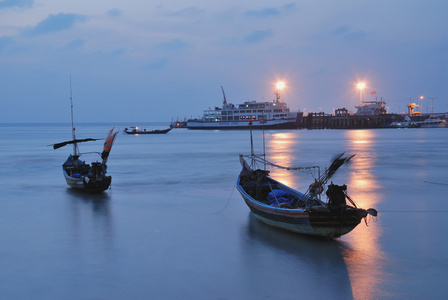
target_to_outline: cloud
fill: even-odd
[[[85,43],[85,40],[83,39],[78,39],[74,40],[66,44],[65,48],[68,49],[74,49],[82,47]]]
[[[47,18],[39,23],[34,27],[28,28],[23,31],[23,35],[29,37],[36,36],[53,32],[61,31],[69,29],[73,27],[76,22],[81,22],[85,21],[86,17],[81,15],[60,13],[56,15],[51,15]]]
[[[346,39],[351,40],[362,40],[368,37],[369,35],[363,31],[359,31],[355,32],[350,32],[350,33],[346,35]]]
[[[8,46],[13,44],[14,43],[14,39],[10,37],[4,36],[2,37],[0,37],[0,51]]]
[[[125,54],[127,51],[127,49],[125,48],[118,48],[120,49],[116,49],[112,51],[112,55],[115,57],[117,56],[121,56]]]
[[[159,50],[168,51],[183,49],[191,47],[192,46],[181,39],[179,38],[177,38],[170,41],[156,45],[155,48]]]
[[[164,69],[168,64],[169,62],[170,61],[166,58],[162,58],[156,61],[151,62],[146,65],[147,69],[154,70]]]
[[[249,10],[244,13],[247,17],[263,18],[280,15],[283,11],[289,11],[294,9],[295,8],[295,4],[294,3],[290,3],[278,8],[269,7],[257,10]]]
[[[200,14],[202,14],[203,10],[197,7],[188,7],[181,10],[173,12],[167,14],[167,16],[174,17],[189,17],[196,16]]]
[[[331,32],[330,35],[335,36],[341,36],[347,34],[349,31],[349,27],[347,25],[343,25],[343,26],[338,27]]]
[[[370,35],[365,32],[361,30],[357,31],[352,31],[349,26],[345,25],[338,27],[328,34],[331,36],[337,37],[341,37],[347,40],[355,41],[356,40],[362,40],[368,37]]]
[[[253,17],[267,17],[277,15],[281,14],[280,13],[280,11],[278,9],[274,8],[263,8],[265,9],[258,10],[254,11],[256,10],[246,11],[245,14],[246,16]]]
[[[248,43],[257,43],[264,40],[273,35],[272,31],[268,30],[257,30],[259,31],[255,31],[248,35],[244,38],[244,41]]]
[[[123,13],[122,10],[118,9],[119,8],[116,8],[109,10],[107,13],[108,16],[111,17],[118,17],[122,16]]]
[[[34,1],[35,0],[0,0],[0,9],[16,7],[31,7]]]

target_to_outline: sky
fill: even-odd
[[[270,101],[274,99],[275,84],[279,79],[287,83],[281,98],[295,111],[332,113],[333,109],[344,108],[355,112],[361,96],[356,84],[361,81],[367,85],[362,91],[364,100],[384,99],[391,113],[405,112],[407,104],[423,95],[422,112],[448,112],[448,0],[347,0],[343,1],[325,0],[278,1],[254,0],[238,1],[188,0],[157,1],[137,0],[66,0],[0,0],[0,123],[53,123],[70,122],[70,94],[73,98],[75,122],[161,122],[201,116],[205,109],[222,106],[222,85],[228,102],[237,104],[247,101]]]

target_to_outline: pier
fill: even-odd
[[[322,112],[316,113],[310,113],[306,116],[303,116],[302,121],[299,125],[299,128],[308,129],[352,129],[375,128],[385,128],[393,122],[399,122],[404,120],[403,116],[399,114],[364,115],[351,115],[345,110],[338,110],[335,115],[327,114]]]

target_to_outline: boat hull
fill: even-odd
[[[144,131],[138,130],[140,131],[132,130],[124,130],[125,133],[128,134],[140,135],[141,134],[165,134],[169,132],[172,128],[167,128],[169,129],[160,130]]]
[[[237,121],[214,121],[192,120],[188,120],[186,128],[191,129],[205,129],[209,130],[232,129],[248,129],[250,128],[249,124],[247,120]],[[295,118],[291,118],[289,119],[268,120],[261,122],[263,121],[253,121],[252,129],[297,129],[298,125]]]
[[[337,227],[331,226],[316,226],[309,223],[291,223],[280,221],[276,221],[270,218],[264,217],[252,211],[256,218],[261,221],[269,225],[286,230],[301,234],[316,236],[327,238],[337,238],[348,233],[354,229],[359,223],[359,222],[354,225]]]
[[[100,179],[93,179],[87,176],[77,176],[75,177],[69,176],[65,170],[63,170],[64,177],[68,185],[73,188],[83,190],[94,193],[98,193],[102,192],[106,190],[110,187],[111,181],[111,176],[106,176]]]
[[[77,189],[81,189],[86,191],[95,193],[98,192],[102,192],[108,189],[111,183],[111,176],[105,176],[100,179],[96,179],[86,176],[79,176],[73,177],[68,175],[64,169],[63,173],[67,184],[71,187]]]

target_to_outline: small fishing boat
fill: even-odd
[[[73,145],[73,152],[62,165],[63,173],[66,182],[70,187],[94,193],[106,191],[110,186],[112,177],[107,175],[107,161],[116,135],[118,131],[114,133],[112,128],[109,132],[104,144],[103,151],[99,154],[102,160],[101,162],[97,161],[89,164],[80,159],[81,153],[79,152],[78,145],[80,143],[99,140],[99,139],[88,138],[84,139],[76,139],[75,128],[73,122],[73,103],[72,98],[70,95],[71,106],[72,128],[72,140],[66,141],[60,143],[52,144],[54,150],[69,145]]]
[[[247,205],[256,218],[270,225],[298,233],[303,234],[328,238],[337,238],[352,231],[362,220],[366,219],[368,215],[377,216],[377,211],[373,209],[366,209],[358,208],[354,201],[347,195],[347,185],[328,184],[326,195],[329,201],[325,202],[320,198],[328,181],[340,167],[354,156],[345,157],[341,154],[336,157],[328,169],[320,175],[320,170],[319,166],[303,167],[285,167],[271,163],[262,156],[253,154],[252,132],[251,134],[251,155],[247,156],[240,154],[240,160],[242,168],[237,180],[236,186]],[[292,170],[305,170],[318,169],[318,178],[311,184],[306,192],[302,193],[287,186],[269,176],[269,171],[258,167],[258,165],[267,165]]]
[[[160,130],[152,130],[140,129],[140,128],[136,126],[137,127],[130,127],[130,129],[126,128],[124,130],[125,133],[128,134],[136,134],[134,135],[143,134],[165,134],[169,132],[172,128],[171,127],[166,129]]]

